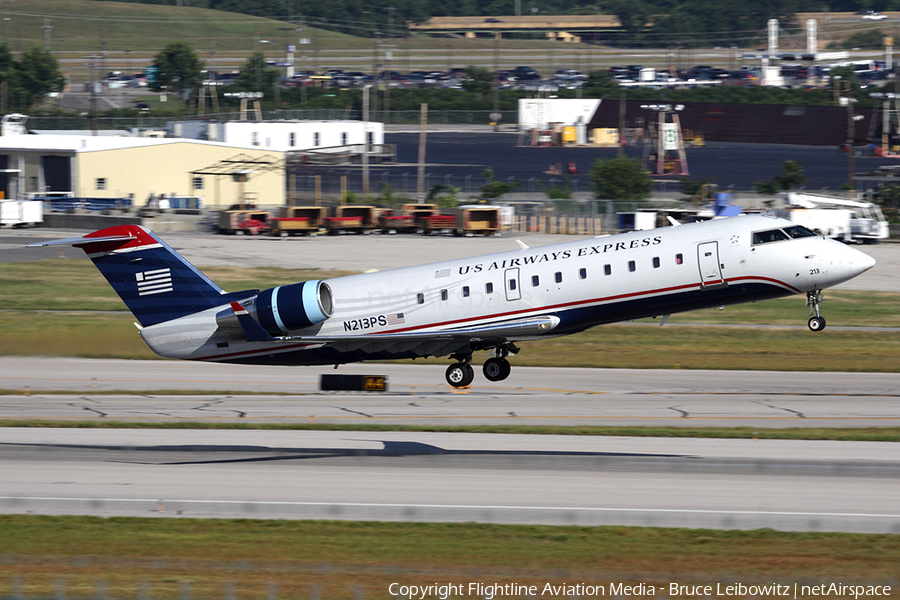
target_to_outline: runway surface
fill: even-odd
[[[478,376],[471,389],[456,392],[444,381],[443,366],[427,365],[372,364],[343,366],[338,373],[387,375],[388,393],[342,393],[318,391],[320,374],[336,372],[331,368],[227,365],[173,361],[141,361],[16,357],[0,357],[0,388],[11,392],[0,398],[0,419],[34,419],[134,421],[161,421],[403,424],[408,425],[550,425],[730,427],[900,427],[900,373],[807,373],[602,369],[572,369],[516,367],[506,382],[491,383]],[[71,392],[66,394],[44,394],[50,390]]]
[[[198,517],[521,523],[564,525],[623,525],[900,533],[900,464],[894,443],[617,438],[434,433],[287,431],[197,431],[0,429],[0,480],[4,481],[0,512],[12,513]]]

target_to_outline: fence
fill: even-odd
[[[92,120],[89,115],[57,116],[31,116],[28,123],[29,129],[44,130],[91,130],[95,121],[98,130],[126,130],[134,128],[154,128],[163,129],[169,121],[197,118],[191,115],[154,116],[142,113],[132,116],[102,116]],[[263,120],[362,120],[361,110],[331,109],[296,109],[262,111]],[[428,110],[428,125],[458,125],[489,124],[492,111],[484,110]],[[420,110],[407,111],[377,111],[369,115],[370,121],[381,121],[394,124],[420,124]],[[202,120],[231,121],[240,119],[240,111],[207,114]],[[501,123],[514,124],[518,122],[518,111],[502,111]]]
[[[362,191],[362,174],[358,166],[353,168],[336,166],[332,168],[320,168],[312,175],[306,170],[288,174],[288,180],[295,176],[295,188],[298,195],[312,197],[318,189],[322,195],[338,197],[342,189],[342,181],[346,183],[347,189],[357,193]],[[591,181],[585,177],[569,177],[559,176],[519,178],[513,176],[499,180],[516,186],[514,192],[548,196],[555,191],[570,196],[591,191]],[[417,192],[418,180],[415,168],[398,171],[397,166],[371,166],[369,179],[370,193],[384,197],[400,193],[414,196]],[[441,167],[434,165],[432,172],[426,172],[423,178],[425,192],[431,190],[433,186],[442,185],[444,193],[453,188],[459,193],[467,195],[479,194],[489,180],[482,175],[441,173]]]

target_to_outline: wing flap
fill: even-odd
[[[468,327],[417,332],[379,333],[363,335],[315,336],[270,336],[239,303],[233,302],[231,307],[249,341],[293,344],[298,343],[312,343],[334,347],[344,352],[358,350],[369,352],[385,351],[398,353],[413,348],[427,350],[426,354],[441,355],[441,350],[449,347],[454,348],[469,342],[503,342],[511,340],[545,335],[554,329],[561,320],[555,316],[542,316]]]

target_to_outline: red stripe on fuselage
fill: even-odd
[[[398,333],[419,331],[436,327],[441,327],[509,317],[529,313],[542,313],[592,304],[600,304],[643,296],[662,294],[691,289],[701,289],[701,285],[696,283],[682,285],[639,292],[633,292],[601,298],[590,299],[495,314],[401,328],[369,334],[374,337]],[[283,350],[309,346],[317,346],[321,344],[312,342],[287,346],[270,346],[260,349],[207,357],[202,357],[195,360],[212,360],[271,352],[275,350]],[[802,291],[776,279],[759,276],[745,276],[727,279],[727,283],[756,280],[777,285],[795,293],[802,293]],[[443,331],[435,331],[431,333],[446,333]]]

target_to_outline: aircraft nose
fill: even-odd
[[[876,264],[876,260],[870,256],[862,252],[856,251],[856,255],[851,262],[851,269],[854,276],[857,276],[870,269]]]

